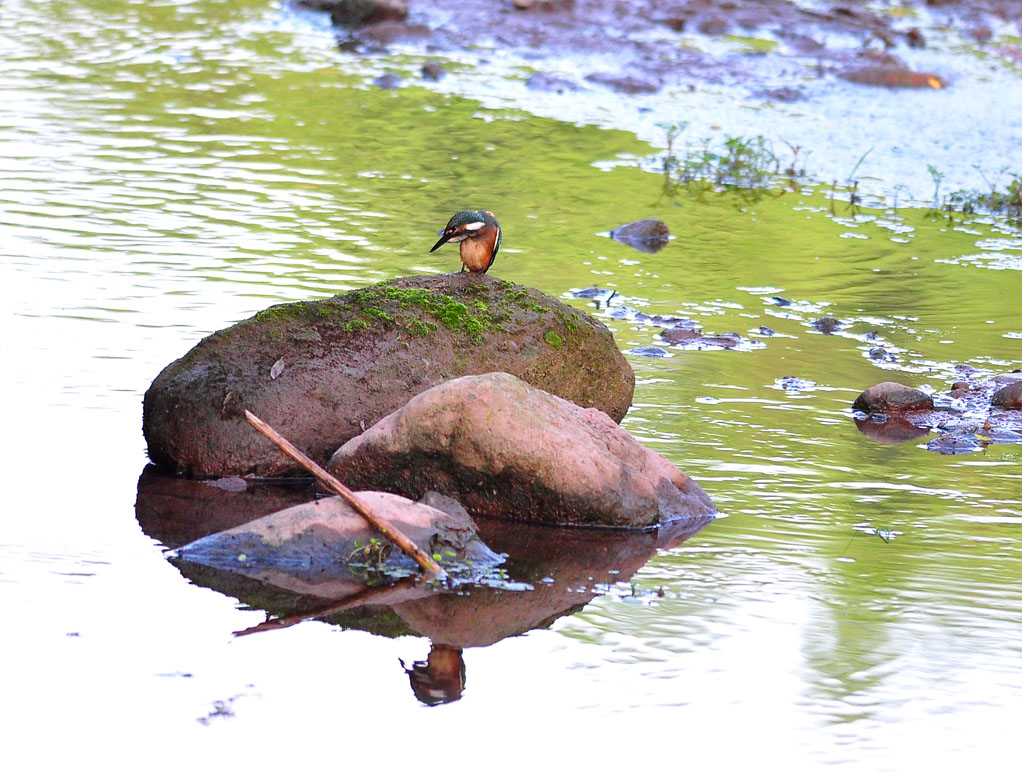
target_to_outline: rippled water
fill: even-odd
[[[1,716],[10,742],[45,766],[93,757],[163,768],[202,753],[222,763],[414,761],[439,766],[464,758],[520,764],[542,753],[562,763],[759,761],[772,754],[796,767],[838,762],[897,771],[952,759],[1000,759],[1022,703],[1021,445],[998,445],[964,456],[938,456],[916,442],[881,446],[857,432],[848,407],[860,390],[886,378],[943,390],[962,362],[995,374],[1022,366],[1022,237],[1004,224],[952,222],[924,211],[856,212],[816,190],[743,202],[731,196],[662,198],[657,177],[615,162],[654,152],[627,133],[561,123],[412,86],[392,93],[364,85],[368,64],[338,53],[316,23],[265,4],[6,2],[0,15],[0,248],[8,500],[0,542],[0,596],[8,618]],[[417,703],[399,662],[425,659],[430,643],[310,622],[276,633],[233,639],[265,614],[185,579],[135,521],[136,486],[147,459],[140,430],[141,395],[158,371],[205,335],[279,300],[319,297],[409,272],[453,270],[453,253],[425,253],[450,212],[465,205],[493,208],[506,230],[496,274],[561,296],[604,317],[625,350],[659,346],[665,357],[629,356],[639,382],[626,427],[699,480],[726,515],[685,543],[664,551],[578,611],[522,635],[465,651],[467,685],[461,701],[432,709]],[[666,345],[636,311],[694,318],[709,332],[738,334],[766,345],[746,351],[692,351]],[[647,215],[663,218],[677,238],[658,255],[640,254],[600,234]],[[593,283],[618,292],[607,307],[570,296]],[[898,361],[880,364],[868,356],[871,330]],[[835,335],[822,335],[809,324],[824,315],[845,323]]]

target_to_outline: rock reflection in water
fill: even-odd
[[[432,648],[428,660],[404,666],[417,699],[431,705],[459,699],[465,686],[463,648],[486,647],[508,637],[550,625],[558,618],[578,611],[608,586],[628,580],[660,550],[680,544],[710,522],[711,516],[673,523],[651,532],[628,532],[550,527],[479,519],[479,534],[491,549],[508,555],[500,581],[443,585],[408,578],[392,583],[353,582],[349,572],[339,569],[336,583],[321,575],[314,587],[281,569],[262,580],[171,558],[183,576],[195,584],[216,590],[268,615],[265,622],[236,633],[244,635],[272,630],[315,619],[346,629],[356,629],[387,637],[410,635],[429,638]],[[258,517],[281,507],[280,497],[294,497],[295,491],[273,492],[274,487],[261,486],[235,495],[194,481],[164,477],[149,469],[140,478],[136,510],[140,525],[150,535],[171,546]]]

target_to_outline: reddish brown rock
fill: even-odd
[[[1022,409],[1022,381],[1015,381],[997,390],[991,397],[991,403],[995,406],[1010,409]]]
[[[892,88],[926,88],[939,89],[945,87],[946,83],[943,78],[933,73],[918,72],[899,65],[875,64],[852,69],[841,73],[841,77],[849,81],[864,85],[880,86]]]
[[[554,524],[643,529],[684,518],[709,516],[717,511],[702,487],[661,456],[645,448],[601,411],[583,408],[535,388],[504,372],[456,379],[430,389],[340,448],[328,464],[331,472],[354,487],[393,490],[415,499],[430,489],[457,498],[472,514]]]
[[[303,473],[246,423],[243,411],[250,410],[322,464],[341,445],[428,388],[452,378],[475,373],[510,372],[536,386],[587,407],[596,407],[619,421],[630,407],[635,377],[604,323],[541,292],[504,281],[491,274],[454,274],[411,277],[346,293],[327,299],[273,306],[245,321],[209,336],[158,375],[144,397],[143,428],[152,460],[165,469],[207,476],[279,477]]]
[[[870,414],[890,414],[933,409],[934,405],[932,398],[925,393],[910,387],[894,382],[881,382],[863,392],[854,402],[852,409]]]
[[[408,15],[408,7],[405,0],[338,0],[330,9],[332,23],[338,26],[351,27],[359,27],[387,21],[404,21]]]

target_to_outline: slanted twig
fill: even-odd
[[[245,416],[251,425],[310,473],[325,487],[345,500],[349,505],[423,568],[427,572],[443,578],[446,574],[436,561],[422,550],[405,534],[377,515],[346,486],[294,446],[269,425],[246,409]]]
[[[240,631],[235,631],[234,635],[238,637],[266,631],[287,628],[309,619],[318,619],[370,604],[380,606],[407,598],[406,590],[414,584],[416,578],[406,578],[391,586],[365,588],[346,598],[328,603],[310,610],[269,619],[264,622]]]

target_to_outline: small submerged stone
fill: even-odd
[[[661,220],[654,218],[648,218],[620,226],[609,233],[612,239],[645,253],[653,254],[659,251],[670,242],[670,233],[668,227]]]
[[[616,73],[594,72],[586,76],[585,80],[598,84],[615,91],[631,95],[644,94],[652,94],[657,92],[662,88],[660,84],[634,76]]]
[[[579,90],[579,86],[572,81],[559,77],[540,72],[532,75],[526,82],[526,87],[532,90],[561,93]]]
[[[421,70],[422,77],[426,80],[431,81],[438,81],[447,74],[446,68],[440,63],[436,61],[428,61],[422,65]]]
[[[641,347],[635,347],[627,350],[627,353],[648,358],[661,358],[666,357],[670,354],[665,349],[653,346],[645,346]]]
[[[842,327],[842,323],[837,319],[833,317],[823,317],[813,321],[810,323],[813,328],[825,335],[829,335],[838,330]]]
[[[385,90],[391,90],[399,88],[401,85],[401,81],[400,77],[393,73],[388,72],[379,76],[372,81],[373,85]]]

